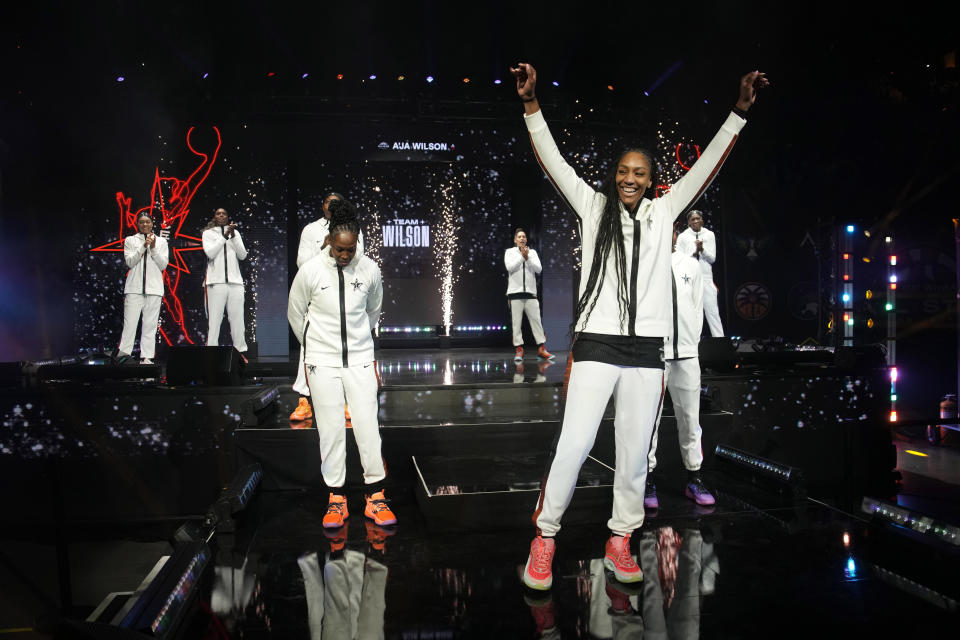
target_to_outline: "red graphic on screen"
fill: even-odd
[[[160,235],[167,238],[172,255],[163,275],[165,287],[164,306],[180,335],[175,338],[194,344],[186,328],[182,305],[177,293],[181,275],[191,273],[182,253],[202,250],[201,238],[182,233],[181,230],[190,212],[190,204],[197,191],[209,175],[221,147],[221,136],[217,127],[212,127],[216,137],[216,146],[210,154],[196,150],[190,139],[195,128],[191,127],[186,134],[186,144],[191,153],[200,158],[199,164],[187,178],[161,177],[157,167],[150,193],[149,204],[136,210],[131,210],[132,197],[126,197],[122,190],[115,193],[120,215],[117,240],[95,248],[90,251],[123,252],[124,232],[135,233],[137,216],[142,212],[148,212],[155,221],[160,220]],[[173,345],[171,338],[161,325],[159,331],[168,345]]]

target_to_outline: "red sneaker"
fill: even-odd
[[[518,363],[523,361],[524,355],[524,350],[522,346],[517,346],[515,353],[514,361]]]
[[[537,353],[538,357],[546,360],[550,360],[556,357],[547,351],[544,344],[540,344]]]
[[[531,589],[542,590],[550,589],[552,585],[552,559],[554,555],[556,546],[553,538],[544,538],[538,535],[531,543],[529,556],[524,570],[523,579],[524,584]]]
[[[397,518],[388,505],[383,491],[380,491],[366,497],[365,516],[371,519],[376,525],[383,526],[396,524]]]
[[[624,583],[638,582],[644,580],[642,571],[633,558],[630,549],[630,535],[623,536],[611,535],[606,544],[604,562],[605,568],[613,572],[617,580]]]
[[[323,528],[335,528],[342,527],[349,515],[345,496],[330,493],[327,510],[322,521]]]

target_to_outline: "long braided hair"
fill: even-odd
[[[652,185],[656,185],[656,170],[653,154],[642,148],[629,148],[619,155],[618,161],[609,168],[595,197],[604,197],[604,209],[600,217],[592,261],[588,273],[588,279],[583,293],[577,303],[570,332],[575,332],[580,319],[585,314],[584,327],[596,305],[600,293],[605,283],[606,271],[605,267],[612,250],[614,255],[614,260],[620,325],[624,324],[629,306],[629,283],[622,226],[620,218],[620,200],[616,180],[620,160],[629,153],[638,153],[644,156],[650,166]]]

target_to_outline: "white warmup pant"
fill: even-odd
[[[712,337],[723,337],[724,335],[718,307],[718,289],[712,281],[705,278],[703,283],[704,289],[703,301],[704,315]]]
[[[615,432],[616,454],[613,494],[613,511],[607,527],[616,534],[625,535],[641,527],[644,521],[643,498],[647,473],[647,454],[663,394],[664,371],[658,369],[625,367],[589,361],[572,364],[562,426],[554,457],[547,472],[534,520],[543,535],[552,536],[560,530],[560,520],[572,498],[579,472],[592,447],[609,398],[612,393],[615,401]]]
[[[682,461],[687,471],[696,471],[700,469],[703,460],[702,447],[702,431],[699,421],[701,372],[698,357],[665,361],[665,371],[666,387],[670,394],[675,414]],[[657,465],[656,454],[659,435],[660,415],[657,422],[648,456],[648,469],[651,473]]]
[[[363,365],[356,365],[346,368],[307,365],[307,381],[311,391],[314,417],[318,432],[321,457],[321,471],[324,481],[329,488],[343,488],[346,475],[346,437],[344,403],[348,404],[351,416],[352,428],[363,467],[365,484],[372,484],[386,478],[386,470],[381,454],[381,443],[378,420],[378,385],[374,362]]]
[[[530,299],[514,299],[508,300],[511,311],[513,335],[513,346],[523,346],[522,328],[522,317],[525,313],[529,323],[537,345],[545,344],[546,340],[541,321],[541,315],[539,303],[535,297]]]
[[[248,348],[245,341],[244,312],[244,288],[242,284],[221,283],[206,285],[206,298],[208,318],[208,327],[207,346],[217,346],[225,308],[230,328],[233,345],[240,353],[246,352]]]
[[[302,396],[310,396],[310,390],[307,381],[306,371],[304,361],[304,351],[302,345],[299,351],[299,358],[296,378],[292,387],[292,389]]]
[[[158,295],[128,293],[124,297],[124,318],[119,350],[124,353],[130,355],[133,351],[137,325],[142,312],[143,317],[140,340],[140,357],[152,359],[155,357],[156,342],[162,298]]]

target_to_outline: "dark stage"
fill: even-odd
[[[608,409],[559,534],[552,591],[534,593],[519,580],[532,534],[530,518],[557,420],[566,352],[553,364],[529,357],[518,367],[506,349],[384,349],[379,353],[383,449],[390,475],[388,494],[400,521],[396,527],[380,528],[363,518],[361,469],[352,437],[348,437],[349,524],[335,536],[320,526],[326,503],[315,430],[287,418],[296,401],[289,376],[273,376],[292,364],[250,362],[240,386],[168,385],[160,381],[31,380],[3,391],[4,448],[20,447],[19,461],[3,469],[5,519],[0,568],[4,585],[3,626],[26,638],[57,630],[57,637],[99,637],[96,623],[117,623],[161,558],[172,554],[175,530],[190,522],[194,546],[196,579],[181,585],[190,607],[169,622],[181,638],[533,638],[711,638],[808,637],[836,631],[879,637],[914,637],[954,626],[960,593],[948,567],[956,566],[960,547],[950,538],[891,524],[863,510],[865,497],[900,506],[944,524],[957,522],[956,440],[934,447],[885,421],[884,369],[840,367],[823,357],[805,362],[741,362],[740,369],[703,374],[702,415],[705,480],[718,498],[715,507],[701,507],[681,495],[684,478],[669,401],[661,424],[658,481],[661,504],[634,535],[633,548],[646,579],[632,591],[604,571],[601,561],[611,501],[613,454],[612,407]],[[258,462],[264,474],[245,509],[205,530],[204,517],[236,472]],[[718,444],[792,471],[790,482],[719,457]],[[32,440],[10,439],[23,423],[31,423]]]

